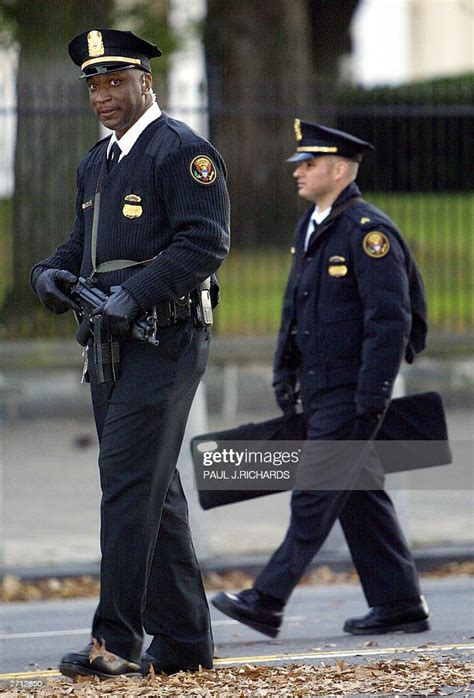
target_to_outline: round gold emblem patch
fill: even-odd
[[[390,243],[386,235],[379,231],[371,231],[363,238],[363,249],[368,256],[375,258],[380,258],[385,256],[388,252],[390,248]]]
[[[198,182],[204,185],[211,185],[216,179],[217,174],[215,166],[212,160],[208,157],[204,155],[198,155],[190,162],[190,171],[193,178]]]

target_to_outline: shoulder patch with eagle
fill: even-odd
[[[387,254],[390,248],[390,243],[388,237],[383,232],[377,231],[371,231],[364,236],[362,244],[364,252],[370,257],[375,258],[382,258]]]

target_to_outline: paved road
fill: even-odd
[[[4,467],[4,560],[8,568],[23,567],[51,567],[94,562],[99,559],[99,523],[100,491],[97,467],[97,447],[93,424],[90,417],[86,420],[70,419],[38,419],[14,422],[4,429],[2,444]],[[218,556],[267,555],[279,545],[287,527],[289,494],[285,493],[204,512],[199,507],[190,467],[187,441],[180,467],[189,502],[194,541],[199,558],[203,560]],[[421,548],[435,545],[472,544],[474,527],[473,511],[474,499],[472,484],[472,470],[470,462],[466,467],[467,476],[456,482],[453,468],[447,467],[450,481],[437,482],[436,477],[445,467],[424,472],[430,478],[428,488],[414,488],[403,474],[389,476],[389,482],[403,525],[412,545]],[[473,413],[467,409],[449,412],[450,432],[453,440],[471,439]],[[328,549],[347,551],[340,532],[328,544]],[[246,421],[252,416],[240,416],[235,423]],[[198,425],[196,432],[206,431],[206,425]],[[211,423],[210,428],[221,428],[220,424]],[[263,415],[253,415],[257,419],[263,419]]]
[[[324,587],[298,587],[288,606],[284,625],[278,640],[272,640],[222,615],[212,607],[213,629],[219,657],[217,665],[248,663],[258,664],[305,663],[319,664],[323,661],[332,663],[341,658],[349,662],[372,661],[379,658],[412,658],[420,653],[440,657],[455,657],[464,661],[473,656],[474,646],[474,580],[467,577],[454,577],[449,579],[424,580],[424,591],[430,605],[433,619],[431,631],[419,634],[396,634],[368,637],[355,637],[342,633],[342,623],[347,616],[365,612],[365,605],[360,588],[356,585],[336,585]],[[95,605],[94,599],[4,605],[0,629],[1,683],[16,679],[42,680],[48,668],[55,668],[59,657],[64,653],[84,646],[88,642],[90,622]],[[49,676],[58,675],[54,670]]]

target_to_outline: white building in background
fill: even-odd
[[[474,0],[412,0],[410,4],[410,52],[411,78],[416,79],[430,78],[436,75],[446,76],[470,72],[474,72]]]
[[[168,80],[167,111],[172,117],[185,121],[202,136],[207,137],[208,133],[206,74],[204,47],[196,29],[204,21],[206,13],[206,0],[171,0],[169,19],[170,23],[177,35],[183,37],[182,48],[174,53],[171,58]]]
[[[352,22],[353,53],[351,59],[351,77],[355,82],[369,86],[380,84],[395,84],[403,82],[474,72],[474,0],[361,0]]]
[[[10,197],[13,193],[14,181],[14,162],[16,135],[16,100],[15,79],[18,61],[18,50],[12,49],[0,49],[0,198]]]
[[[344,63],[353,81],[368,86],[380,84],[395,84],[415,80],[474,72],[474,0],[360,0],[352,23],[353,53]],[[167,110],[173,116],[186,121],[202,135],[207,136],[207,98],[205,88],[205,66],[203,46],[195,30],[206,14],[206,0],[170,0],[170,20],[177,32],[184,33],[183,48],[172,55]],[[0,49],[0,197],[11,196],[13,189],[13,174],[16,121],[14,113],[16,104],[15,83],[17,52],[13,49],[8,50]],[[234,10],[238,13],[238,2]]]

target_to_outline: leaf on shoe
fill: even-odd
[[[103,640],[100,642],[93,638],[93,645],[89,653],[89,658],[90,662],[99,657],[103,658],[106,661],[113,666],[115,664],[122,664],[123,659],[119,657],[114,653],[110,652],[106,649],[105,640]]]

